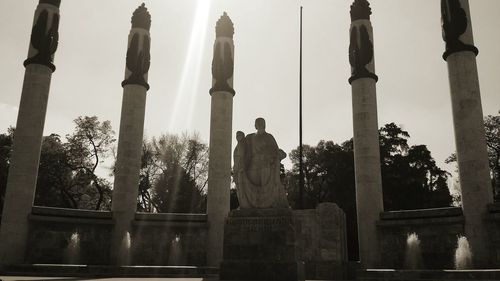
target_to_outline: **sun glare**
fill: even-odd
[[[188,131],[192,130],[193,113],[196,101],[196,96],[200,78],[203,49],[207,31],[208,22],[211,0],[197,0],[196,5],[196,10],[191,31],[191,34],[188,45],[188,49],[183,68],[180,84],[175,97],[174,106],[170,119],[169,132],[171,132],[177,128],[182,128]]]

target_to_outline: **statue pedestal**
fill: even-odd
[[[297,261],[294,225],[293,221],[292,210],[288,209],[245,209],[231,211],[225,225],[224,232],[223,259],[220,269],[220,280],[281,280],[285,281],[304,280],[303,262]]]

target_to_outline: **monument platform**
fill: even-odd
[[[288,209],[246,209],[231,211],[226,222],[224,233],[223,258],[220,269],[220,280],[281,280],[285,281],[304,280],[304,263],[297,261],[294,223],[292,210]]]

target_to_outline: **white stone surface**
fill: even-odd
[[[380,159],[378,129],[376,91],[376,81],[370,78],[362,78],[353,81],[352,86],[353,113],[354,143],[355,178],[358,228],[359,250],[362,267],[367,268],[376,268],[380,261],[380,254],[378,234],[376,224],[379,219],[379,213],[383,211],[383,201],[382,184],[380,166]]]
[[[4,204],[2,222],[0,230],[0,264],[23,263],[28,230],[28,216],[31,212],[36,185],[44,125],[49,92],[52,72],[46,65],[30,64],[26,68],[14,139],[13,149]]]
[[[232,132],[233,100],[233,94],[228,92],[220,91],[211,93],[211,107],[210,128],[209,151],[209,166],[207,192],[207,216],[208,224],[207,261],[208,265],[219,267],[221,260],[222,262],[224,225],[230,209],[231,164]],[[219,44],[229,43],[231,50],[232,58],[234,64],[234,43],[232,38],[228,37],[217,37],[214,43],[214,59],[216,56],[215,47]],[[233,75],[227,81],[228,85],[233,89]],[[212,79],[212,86],[214,86],[216,81]]]
[[[143,86],[135,85],[125,85],[124,90],[118,143],[117,160],[115,170],[115,176],[112,205],[113,218],[115,219],[115,225],[112,238],[112,254],[119,253],[121,243],[127,232],[130,232],[131,223],[134,218],[137,206],[137,200],[141,159],[143,134],[146,98],[146,90]],[[119,263],[119,257],[113,256],[115,262]]]
[[[207,215],[209,227],[207,246],[207,261],[209,266],[218,266],[222,259],[222,253],[224,226],[225,220],[229,212],[231,173],[232,122],[233,100],[233,95],[228,92],[213,92],[211,99],[211,110],[209,152],[209,164],[207,204]]]
[[[489,165],[487,153],[479,84],[475,54],[469,51],[451,54],[447,59],[450,83],[452,106],[460,183],[462,195],[463,210],[465,218],[465,235],[469,241],[473,252],[474,266],[479,267],[487,266],[489,258],[485,222],[483,218],[487,211],[487,204],[492,203],[493,199]]]
[[[371,78],[361,78],[351,82],[352,92],[354,144],[355,178],[357,209],[359,250],[361,265],[364,268],[376,268],[380,263],[380,254],[378,234],[376,223],[379,219],[379,213],[383,211],[383,204],[382,181],[381,177],[377,111],[376,86],[376,81]],[[366,26],[373,44],[373,30],[369,20],[357,20],[352,23],[351,27],[364,25]],[[375,73],[374,59],[366,67],[370,72]]]
[[[131,227],[131,223],[134,219],[137,208],[137,201],[142,152],[142,148],[147,90],[143,85],[128,84],[123,87],[123,93],[120,126],[113,192],[112,203],[113,218],[115,222],[112,235],[111,248],[111,255],[112,263],[120,265],[127,265],[128,262],[125,251],[123,241],[130,237]],[[148,31],[142,28],[132,28],[128,37],[128,47],[130,47],[131,40],[135,34],[139,34],[139,43],[140,49],[144,48],[144,39],[150,36]],[[125,74],[125,80],[131,75],[130,70],[126,67]],[[148,75],[146,72],[144,76],[146,83],[148,80]]]
[[[489,263],[489,250],[487,241],[486,224],[484,220],[487,204],[492,203],[493,198],[486,144],[478,74],[475,54],[470,51],[462,51],[448,56],[447,60],[452,106],[460,185],[461,185],[463,211],[465,218],[465,234],[472,249],[474,267],[479,268],[487,267]],[[466,12],[468,20],[468,25],[465,33],[460,36],[460,40],[465,44],[474,45],[472,25],[468,0],[459,0],[462,7]]]

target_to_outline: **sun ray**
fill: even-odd
[[[211,0],[198,0],[196,4],[196,10],[189,41],[188,49],[184,64],[180,83],[175,98],[174,106],[171,115],[168,130],[171,132],[176,129],[182,129],[182,131],[188,131],[192,130],[192,123],[197,92],[201,70],[202,57],[207,30],[209,11],[211,4]]]

